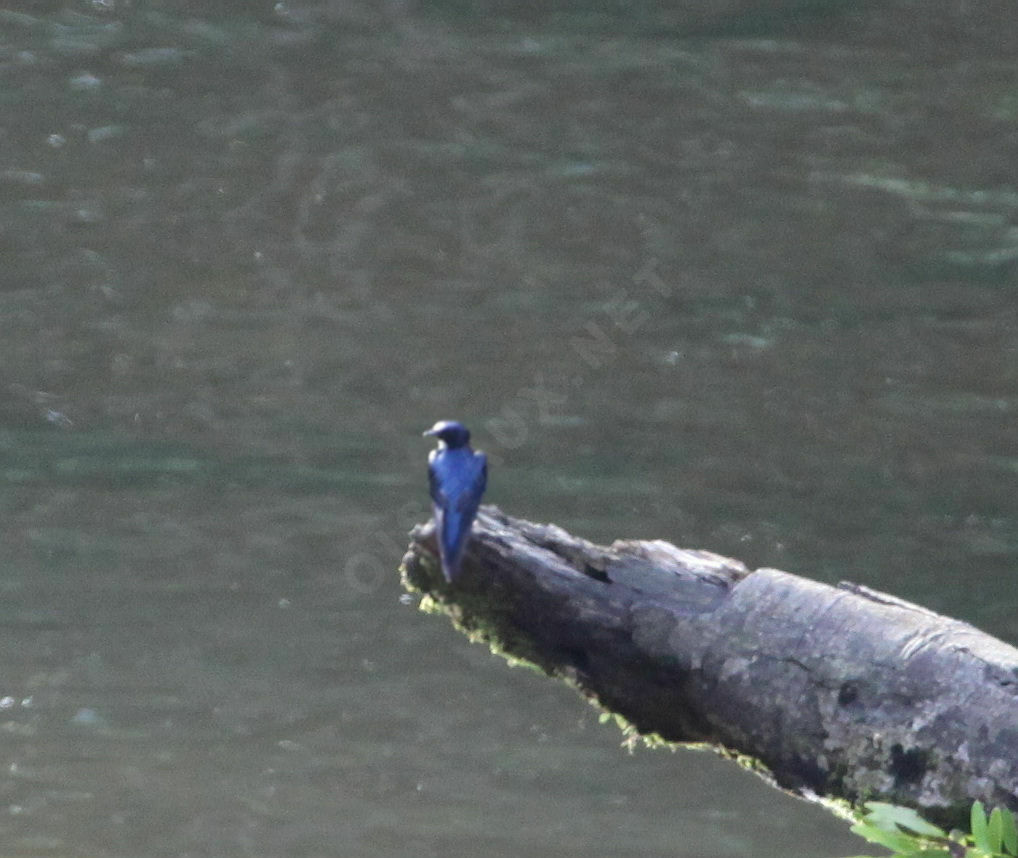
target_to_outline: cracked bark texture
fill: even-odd
[[[877,591],[846,583],[833,587],[774,569],[748,570],[741,562],[704,551],[683,550],[663,541],[617,541],[605,548],[575,537],[556,527],[512,518],[486,505],[477,518],[459,579],[451,586],[441,579],[431,524],[416,526],[402,569],[406,588],[426,593],[461,626],[506,655],[532,662],[552,676],[565,679],[609,711],[622,715],[637,731],[680,743],[706,743],[761,763],[778,786],[807,797],[883,800],[918,808],[932,819],[952,825],[966,818],[973,799],[1018,810],[1018,650],[966,624]]]

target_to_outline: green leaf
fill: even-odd
[[[985,852],[991,852],[987,830],[987,820],[983,806],[981,802],[977,800],[973,803],[971,811],[971,832],[973,841],[976,847]]]
[[[1002,810],[998,807],[991,812],[987,828],[987,837],[991,852],[998,853],[1001,851],[1002,843]]]
[[[926,837],[947,838],[946,832],[925,820],[913,809],[882,802],[867,802],[866,807],[869,812],[864,818],[866,822],[886,830],[894,830],[896,826]]]
[[[861,822],[852,826],[850,830],[870,842],[879,844],[895,852],[914,851],[917,845],[915,838],[896,829],[892,831],[872,825],[865,822]]]
[[[1010,811],[1004,810],[1002,813],[1002,832],[1003,844],[1005,848],[1011,855],[1018,856],[1018,830],[1016,830],[1016,826],[1014,814]]]
[[[890,858],[953,858],[949,849],[945,847],[935,847],[927,849],[921,849],[917,851],[902,852],[898,852]],[[856,855],[858,856],[849,856],[849,858],[876,858],[876,856]]]

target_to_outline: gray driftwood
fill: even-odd
[[[973,799],[1018,810],[1018,650],[967,625],[882,593],[847,583],[832,587],[774,569],[748,570],[741,562],[703,551],[683,550],[663,541],[617,541],[607,548],[574,537],[559,528],[511,518],[487,505],[478,517],[458,581],[446,585],[437,565],[432,524],[415,527],[403,567],[405,585],[431,595],[465,629],[481,636],[503,653],[534,663],[551,675],[566,679],[606,709],[624,717],[637,731],[680,743],[707,743],[759,762],[779,786],[806,796],[884,800],[919,808],[934,819],[951,824],[965,817]]]

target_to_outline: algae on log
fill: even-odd
[[[512,518],[487,505],[479,513],[457,582],[447,585],[438,566],[432,524],[415,526],[402,568],[405,587],[426,593],[462,627],[508,656],[531,662],[552,676],[566,679],[604,708],[625,718],[639,733],[678,743],[710,743],[723,751],[757,760],[778,785],[806,797],[883,800],[917,808],[945,824],[966,818],[973,799],[1018,811],[1018,650],[964,623],[868,588],[846,583],[833,587],[774,569],[749,570],[740,562],[705,551],[683,550],[663,541],[617,541],[607,548],[572,536],[560,528]]]

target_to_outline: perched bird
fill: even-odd
[[[438,438],[438,448],[431,451],[428,460],[429,481],[443,574],[449,582],[453,582],[459,571],[459,563],[486,485],[487,477],[487,458],[483,452],[473,451],[469,444],[470,432],[464,425],[456,421],[441,421],[422,434]]]

